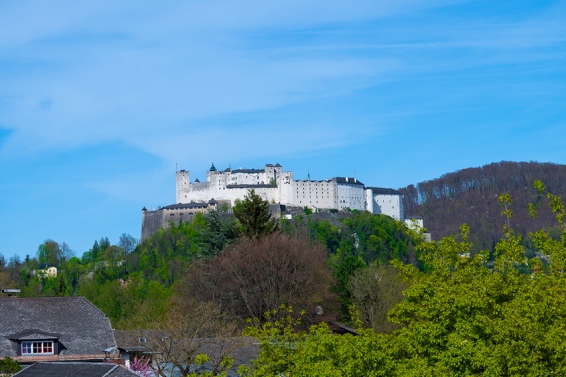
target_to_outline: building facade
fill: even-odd
[[[166,228],[184,222],[190,222],[196,214],[218,209],[229,212],[237,199],[242,200],[252,188],[262,199],[269,202],[272,215],[278,217],[284,214],[289,216],[293,213],[302,212],[304,206],[314,211],[335,210],[341,211],[347,209],[365,211],[375,214],[383,214],[404,222],[403,196],[399,191],[389,188],[367,187],[355,177],[337,177],[311,181],[310,176],[305,180],[294,180],[292,171],[284,171],[280,164],[266,164],[263,169],[227,169],[220,171],[212,164],[206,175],[206,182],[201,182],[197,179],[191,182],[190,172],[186,170],[176,171],[176,203],[168,206],[153,210],[142,209],[142,241],[161,228]]]
[[[226,169],[220,172],[213,164],[207,173],[205,182],[196,181],[191,182],[189,171],[181,170],[176,173],[176,204],[205,203],[213,198],[219,202],[225,202],[233,205],[236,199],[241,199],[247,194],[248,190],[253,188],[257,194],[270,203],[299,207],[308,207],[314,210],[329,209],[342,210],[348,208],[352,210],[365,210],[375,214],[384,214],[392,217],[400,221],[404,221],[402,195],[398,190],[371,187],[367,187],[356,178],[346,177],[338,177],[322,180],[295,180],[292,172],[284,171],[280,164],[266,164],[264,169]]]

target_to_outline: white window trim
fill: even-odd
[[[37,341],[22,341],[20,346],[21,348],[21,355],[24,356],[47,355],[53,355],[54,353],[54,345],[55,347],[54,341],[50,340],[39,340]],[[35,342],[36,343],[40,343],[41,345],[41,352],[33,352]],[[44,347],[45,347],[44,343],[50,343],[51,345],[51,352],[43,352]],[[31,352],[24,352],[24,346],[25,344],[29,344]]]

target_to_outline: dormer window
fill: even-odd
[[[36,341],[30,342],[26,341],[21,343],[21,352],[22,356],[35,355],[50,355],[54,354],[54,341]]]
[[[57,355],[59,352],[59,334],[43,332],[43,331],[36,329],[30,329],[8,336],[9,339],[17,343],[17,352],[18,356],[34,356]]]

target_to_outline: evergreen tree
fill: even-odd
[[[233,216],[226,215],[213,210],[206,214],[205,218],[207,226],[202,233],[202,255],[206,257],[210,257],[222,252],[225,247],[231,243],[235,242],[238,238],[236,225]]]
[[[252,188],[242,201],[237,201],[233,209],[234,214],[240,223],[240,229],[242,234],[246,237],[252,239],[258,239],[273,232],[278,229],[278,224],[277,220],[272,218],[269,209],[269,203],[261,198]]]

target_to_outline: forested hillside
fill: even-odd
[[[541,180],[547,187],[549,192],[566,198],[566,165],[531,162],[499,162],[476,168],[469,168],[446,174],[439,178],[423,182],[400,189],[404,196],[405,215],[423,216],[426,228],[435,240],[457,233],[461,224],[466,222],[470,227],[470,240],[474,245],[474,252],[483,249],[492,251],[495,244],[502,236],[502,232],[506,219],[502,216],[498,197],[503,194],[509,194],[513,201],[510,207],[514,214],[509,223],[517,233],[524,236],[538,229],[554,227],[553,234],[559,234],[554,217],[546,205],[547,199],[532,186],[535,180]],[[533,203],[540,212],[535,220],[528,215],[528,203]],[[525,238],[524,242],[528,252],[532,252],[533,247]]]
[[[469,218],[454,217],[484,230],[499,225],[503,234],[492,249],[474,253],[473,239],[485,240],[466,225],[442,240],[430,242],[390,217],[355,211],[301,215],[289,220],[272,221],[268,205],[251,190],[243,201],[236,203],[235,216],[217,211],[196,215],[192,222],[164,228],[140,244],[132,237],[124,234],[114,246],[104,237],[79,259],[64,245],[49,239],[39,246],[35,257],[5,259],[0,254],[0,285],[22,288],[22,296],[84,295],[109,316],[114,328],[132,330],[136,340],[143,334],[159,334],[144,344],[159,361],[154,374],[168,377],[165,366],[174,364],[180,375],[225,375],[235,362],[219,353],[214,374],[191,373],[190,368],[208,359],[192,341],[199,339],[215,339],[223,350],[236,349],[242,332],[259,340],[260,352],[251,369],[241,369],[241,376],[255,377],[284,375],[303,376],[562,376],[566,370],[566,272],[566,209],[560,197],[548,192],[561,193],[562,165],[501,163],[467,171],[467,181],[456,173],[411,188],[413,209],[422,208],[441,215],[468,213]],[[358,336],[333,334],[327,324],[335,324],[336,313]],[[56,265],[60,273],[55,277],[42,273],[43,265]],[[530,220],[536,233],[524,238],[520,234],[528,231]],[[547,225],[556,224],[552,234],[543,230]],[[548,187],[533,177],[546,179]],[[535,221],[526,215],[531,214],[538,213]]]
[[[8,260],[0,254],[0,286],[22,289],[22,297],[43,296],[85,296],[110,317],[114,328],[153,327],[152,321],[138,317],[139,313],[154,319],[163,316],[171,300],[188,302],[196,298],[216,304],[233,319],[243,324],[248,317],[262,317],[263,313],[285,303],[310,311],[321,304],[331,313],[342,313],[344,322],[349,320],[349,307],[356,299],[350,280],[355,274],[373,264],[380,266],[393,259],[417,265],[415,248],[403,225],[386,216],[357,211],[349,212],[302,215],[290,220],[272,221],[267,204],[256,195],[251,195],[234,208],[235,216],[222,212],[212,211],[206,214],[197,214],[193,220],[160,230],[138,245],[134,237],[123,234],[118,245],[112,245],[106,236],[94,242],[93,247],[78,258],[64,244],[48,239],[38,247],[36,256],[27,256],[22,262],[16,255]],[[46,266],[56,266],[58,276],[50,276],[41,271]],[[292,287],[283,291],[276,290],[284,287]],[[360,276],[359,284],[365,283]],[[246,271],[248,276],[239,276]]]

